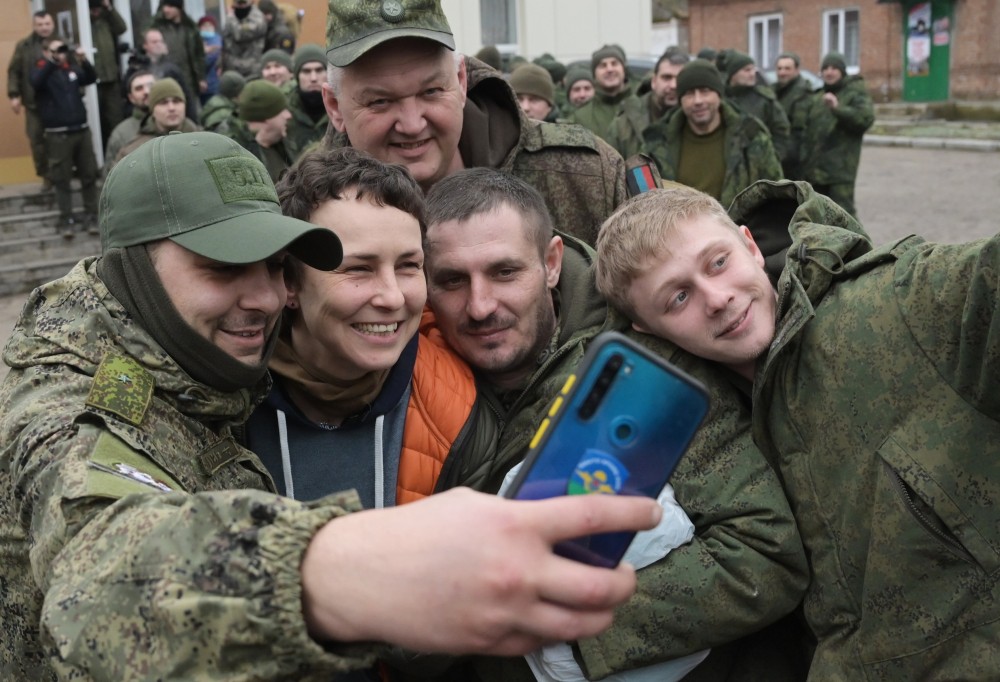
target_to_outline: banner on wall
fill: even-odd
[[[907,71],[909,76],[926,76],[930,74],[929,63],[931,48],[931,2],[920,2],[910,8],[908,16],[907,55]]]

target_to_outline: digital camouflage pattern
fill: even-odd
[[[205,102],[200,115],[200,121],[204,130],[227,135],[233,120],[237,117],[236,110],[236,104],[232,99],[220,94],[215,94]]]
[[[589,680],[715,647],[753,633],[796,608],[809,578],[794,519],[776,477],[751,440],[749,409],[720,368],[685,353],[672,344],[632,330],[629,322],[605,303],[596,290],[592,269],[594,252],[578,241],[564,237],[566,246],[558,290],[560,308],[558,333],[546,358],[523,390],[514,395],[498,396],[486,386],[479,391],[504,418],[492,484],[498,487],[505,473],[526,454],[530,440],[551,403],[582,358],[590,341],[602,330],[619,330],[703,382],[710,392],[711,411],[671,479],[678,501],[695,525],[695,538],[687,545],[674,549],[665,559],[639,571],[638,593],[617,610],[614,625],[599,637],[577,642],[578,660]],[[478,659],[476,669],[483,679],[507,682],[534,680],[523,659]]]
[[[509,172],[535,187],[544,197],[556,228],[593,244],[601,224],[627,197],[624,160],[607,143],[579,126],[533,121],[522,112],[510,87],[494,69],[473,58],[466,58],[468,78],[468,97],[462,137],[458,148],[467,167],[488,167]],[[323,143],[332,148],[350,144],[346,134],[337,132],[331,127]]]
[[[825,192],[852,215],[856,215],[853,197],[856,178],[860,162],[863,134],[873,125],[875,117],[873,103],[861,76],[845,76],[837,85],[826,88],[838,96],[838,106],[833,110],[822,102],[823,90],[817,91],[812,97],[804,113],[807,122],[804,129],[800,148],[802,177],[816,187],[840,186],[839,190]]]
[[[727,99],[745,113],[755,116],[764,124],[771,136],[773,146],[780,161],[784,163],[789,153],[791,145],[791,132],[789,119],[784,109],[779,103],[772,89],[767,86],[758,84],[753,86],[741,86],[727,85],[726,90]]]
[[[783,177],[781,165],[772,144],[770,134],[759,120],[744,114],[724,100],[721,104],[722,121],[725,128],[726,171],[721,195],[718,199],[723,206],[728,206],[739,192],[745,189],[758,180],[778,180]],[[676,180],[680,157],[683,128],[688,122],[682,109],[678,107],[671,116],[652,125],[644,131],[644,151],[654,158],[664,180]]]
[[[809,680],[995,680],[1000,667],[1000,519],[996,506],[1000,496],[1000,279],[1000,235],[967,244],[930,244],[912,235],[874,250],[855,220],[804,183],[759,184],[740,196],[730,212],[738,224],[770,215],[770,221],[789,230],[793,242],[779,282],[779,326],[766,360],[758,364],[753,397],[754,439],[780,473],[811,561],[812,582],[804,602],[805,616],[819,640]]]
[[[249,13],[242,21],[234,16],[226,16],[222,30],[223,47],[221,71],[235,70],[248,79],[260,78],[261,63],[268,25],[265,16],[255,5],[251,5]]]
[[[314,531],[329,519],[359,508],[353,492],[305,505],[273,495],[274,485],[257,457],[235,444],[229,429],[244,420],[267,388],[267,379],[254,389],[224,394],[192,381],[128,315],[95,274],[95,259],[84,260],[63,278],[33,291],[3,353],[10,371],[0,390],[0,503],[0,680],[102,679],[267,680],[329,680],[336,672],[370,665],[377,648],[358,646],[326,650],[309,637],[301,612],[300,558]]]
[[[807,112],[813,91],[808,82],[801,76],[797,76],[785,84],[775,84],[774,89],[778,102],[784,110],[789,120],[790,128],[790,143],[788,151],[782,161],[783,171],[786,178],[796,180],[802,179],[801,163],[800,159],[804,130],[809,121]]]

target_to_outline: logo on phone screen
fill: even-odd
[[[616,494],[621,491],[628,477],[629,472],[620,461],[610,454],[598,450],[587,449],[571,475],[567,487],[567,494],[571,495],[592,494]]]

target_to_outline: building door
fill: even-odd
[[[904,81],[903,94],[904,100],[921,102],[946,100],[949,95],[950,46],[953,35],[953,10],[951,0],[922,0],[905,4],[903,9],[904,33]]]

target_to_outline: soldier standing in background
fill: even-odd
[[[273,0],[259,0],[258,7],[267,21],[267,28],[264,47],[265,51],[276,49],[280,50],[290,55],[294,52],[296,41],[293,33],[280,9]]]
[[[828,196],[853,216],[857,215],[854,199],[855,182],[858,170],[864,132],[874,124],[874,110],[872,101],[861,75],[848,76],[845,58],[840,53],[830,52],[821,61],[821,76],[824,81],[823,89],[812,96],[807,113],[808,123],[803,134],[801,163],[803,177],[819,192]]]
[[[285,90],[292,119],[288,120],[285,144],[293,161],[312,144],[321,140],[326,132],[329,125],[328,115],[323,102],[322,87],[326,80],[326,57],[322,48],[314,44],[304,44],[296,51],[293,59],[294,85]]]
[[[223,48],[222,67],[224,71],[235,70],[248,79],[256,78],[260,75],[261,58],[265,50],[267,27],[267,21],[263,13],[248,0],[233,0],[223,27]]]
[[[93,45],[95,49],[94,64],[97,75],[97,89],[102,140],[102,146],[106,146],[112,131],[124,119],[121,75],[119,59],[118,37],[127,30],[126,22],[112,5],[110,0],[90,0],[90,16]]]
[[[619,152],[626,159],[642,150],[643,142],[643,131],[654,123],[668,116],[680,104],[676,86],[678,75],[683,66],[690,61],[689,55],[679,49],[668,48],[658,60],[653,70],[650,82],[650,91],[635,99],[627,99],[623,104],[622,109],[613,121],[609,133],[608,140]]]
[[[785,111],[789,120],[791,131],[791,143],[788,153],[783,161],[783,170],[787,179],[802,179],[800,151],[804,129],[808,122],[806,113],[812,92],[810,85],[800,74],[800,60],[798,54],[791,52],[785,52],[780,55],[776,62],[776,84],[774,90],[779,103]]]
[[[773,91],[769,86],[758,83],[758,72],[756,64],[749,55],[731,49],[725,61],[726,88],[725,97],[735,104],[744,112],[760,119],[770,133],[775,151],[783,164],[790,148],[790,123],[784,110],[779,104]]]
[[[607,44],[592,53],[591,68],[595,90],[594,96],[570,115],[569,120],[584,126],[602,138],[607,140],[613,119],[622,108],[626,100],[635,98],[634,90],[628,82],[627,59],[622,47],[615,44]]]
[[[52,186],[47,173],[47,157],[46,153],[44,127],[38,114],[34,91],[30,79],[31,70],[43,56],[42,42],[50,37],[54,30],[54,22],[51,14],[43,10],[34,13],[32,21],[32,33],[17,43],[7,70],[7,91],[12,111],[16,115],[23,111],[25,115],[25,126],[36,174],[43,179],[43,190],[48,190]]]
[[[170,58],[178,67],[182,76],[181,84],[187,95],[186,112],[187,118],[197,121],[200,104],[199,95],[208,89],[206,78],[206,62],[203,41],[198,28],[193,19],[188,16],[183,8],[184,0],[161,0],[159,9],[150,26],[159,30],[167,47]]]

